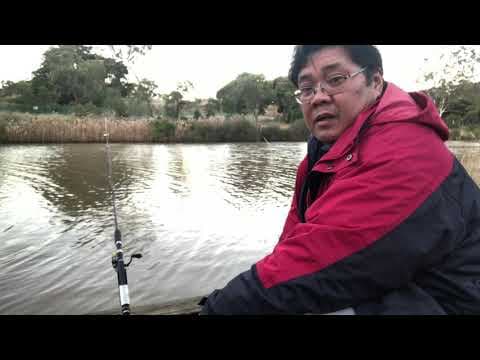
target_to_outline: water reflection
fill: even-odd
[[[233,206],[242,204],[237,199],[244,198],[249,199],[248,204],[251,205],[259,204],[265,196],[264,191],[269,185],[272,174],[269,170],[270,164],[269,148],[268,145],[263,146],[261,145],[256,148],[257,151],[256,156],[253,156],[251,148],[244,145],[238,145],[232,148],[232,155],[226,162],[225,175],[222,179],[226,191],[229,195],[230,199],[235,198],[230,202]],[[258,202],[254,201],[255,197]]]
[[[168,188],[175,194],[178,194],[186,196],[189,192],[187,187],[185,186],[187,183],[187,171],[184,163],[183,148],[178,145],[173,145],[168,148],[168,158],[162,165],[167,166],[168,170],[167,174],[169,178],[169,184]]]
[[[269,205],[285,206],[293,190],[292,177],[294,178],[296,166],[304,155],[302,145],[293,147],[289,144],[259,144],[252,147],[244,144],[238,144],[231,147],[231,156],[225,160],[226,166],[221,181],[227,194],[226,199],[230,199],[230,203],[234,205],[243,206],[246,198],[248,206],[260,208]],[[244,200],[240,203],[236,199]]]
[[[278,238],[289,207],[294,184],[296,167],[306,152],[306,143],[276,143],[270,144],[170,145],[112,145],[112,176],[116,191],[118,218],[125,245],[125,253],[142,252],[144,257],[133,264],[128,273],[132,303],[141,306],[207,293],[223,285],[234,276],[271,251]],[[104,144],[88,145],[26,146],[0,146],[0,290],[0,314],[73,314],[114,309],[118,304],[116,276],[110,262],[113,249],[113,222],[111,198],[107,190]],[[480,146],[450,143],[451,147],[476,181],[480,181]]]
[[[98,144],[86,145],[65,145],[57,149],[48,161],[42,164],[44,175],[48,180],[48,187],[43,183],[32,183],[32,186],[57,208],[68,215],[90,210],[93,208],[98,210],[108,207],[111,195],[108,189],[106,179],[106,164],[104,147]],[[137,174],[128,163],[118,158],[118,153],[122,154],[122,149],[112,145],[112,161],[113,165],[112,178],[120,201],[129,196],[131,185],[137,178]],[[144,158],[148,160],[147,153]]]

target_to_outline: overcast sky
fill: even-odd
[[[166,93],[174,90],[178,82],[188,80],[192,82],[195,88],[191,93],[189,99],[215,97],[217,91],[242,72],[264,74],[268,80],[287,75],[294,45],[155,45],[144,57],[140,57],[130,69],[131,77],[130,81],[134,81],[135,77],[153,80],[158,86],[158,92]],[[417,80],[421,74],[425,58],[434,59],[438,58],[442,51],[446,50],[449,46],[441,45],[378,45],[383,58],[385,79],[395,83],[407,91],[418,90]],[[31,79],[33,71],[39,67],[42,61],[42,54],[51,46],[47,45],[0,45],[0,80],[8,80],[15,81]]]

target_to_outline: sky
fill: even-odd
[[[268,81],[280,76],[287,76],[293,50],[293,45],[154,45],[146,55],[137,59],[133,66],[129,68],[130,74],[129,82],[144,78],[155,81],[158,86],[158,93],[168,93],[176,89],[177,83],[185,80],[192,81],[194,88],[186,99],[215,97],[217,91],[234,79],[241,73],[246,72],[265,75]],[[452,46],[442,45],[377,45],[383,57],[385,80],[393,82],[405,90],[410,91],[421,90],[421,85],[417,83],[425,66],[425,58],[434,59],[430,66],[435,66],[435,59],[439,58],[440,54]],[[15,81],[31,79],[33,71],[39,67],[43,59],[43,54],[51,45],[0,45],[0,80],[8,80]],[[106,51],[102,54],[110,56]]]

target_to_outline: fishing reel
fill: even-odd
[[[129,261],[126,263],[124,265],[125,268],[128,267],[133,260],[135,258],[139,259],[142,258],[142,254],[138,253],[136,253],[131,255]],[[116,253],[115,252],[112,256],[112,265],[114,269],[117,269],[117,266],[118,262]]]

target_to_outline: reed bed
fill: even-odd
[[[474,151],[470,152],[467,152],[456,155],[458,159],[465,168],[470,175],[478,186],[480,186],[480,151]]]
[[[136,143],[149,143],[153,142],[168,143],[208,143],[221,142],[288,141],[305,141],[309,135],[302,118],[291,124],[272,121],[260,121],[258,130],[254,118],[240,114],[227,117],[219,116],[195,120],[169,120],[165,119],[140,117],[116,118],[112,116],[107,116],[107,125],[111,142]],[[90,116],[80,117],[72,115],[50,114],[38,114],[7,112],[0,112],[0,143],[95,143],[104,142],[105,124],[105,116]],[[468,127],[452,129],[450,140],[464,140],[471,141],[480,139],[480,128]]]
[[[55,114],[49,115],[39,115],[12,113],[0,113],[0,132],[1,140],[6,143],[93,143],[104,142],[105,124],[105,117],[79,117]],[[152,142],[151,122],[149,119],[139,118],[118,119],[107,117],[107,126],[111,142]]]

